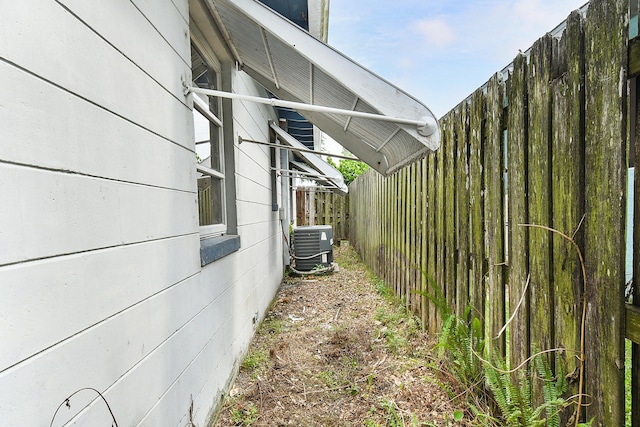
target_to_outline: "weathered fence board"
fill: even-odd
[[[334,236],[334,241],[349,239],[349,201],[347,196],[342,196],[328,192],[305,188],[299,188],[296,192],[296,223],[298,226],[307,225],[332,225]]]
[[[428,232],[430,228],[429,221],[428,201],[429,197],[428,185],[429,179],[428,159],[424,159],[421,163],[421,178],[420,182],[422,198],[421,199],[421,248],[420,271],[421,318],[423,329],[428,330],[429,322],[429,310],[430,308],[429,301],[426,296],[429,292],[427,275],[428,267]]]
[[[444,218],[444,275],[442,279],[442,285],[445,289],[446,300],[449,307],[455,307],[456,295],[455,270],[456,272],[455,261],[455,191],[455,152],[456,148],[455,129],[455,111],[448,114],[444,120],[444,143],[442,148],[442,152],[444,157],[444,206],[443,210]]]
[[[521,54],[514,59],[514,66],[508,81],[508,88],[509,110],[507,128],[508,209],[509,279],[508,280],[510,316],[515,315],[510,325],[510,359],[513,366],[517,366],[530,356],[529,342],[529,294],[527,290],[528,284],[528,228],[521,225],[528,223],[527,170],[527,119],[528,115],[526,99],[527,95],[527,61],[525,56]]]
[[[471,270],[470,279],[470,293],[472,316],[479,319],[484,331],[485,319],[485,283],[486,271],[484,233],[484,185],[485,187],[483,169],[485,151],[484,144],[485,124],[484,119],[486,112],[486,100],[482,89],[478,89],[471,97],[470,114],[469,148],[470,186],[470,228],[471,232],[470,249],[470,266]]]
[[[488,83],[487,94],[486,146],[484,167],[485,181],[485,200],[486,238],[488,261],[488,294],[486,312],[486,332],[489,345],[484,348],[490,354],[495,350],[498,356],[504,356],[505,350],[505,336],[499,334],[505,322],[505,293],[504,274],[505,270],[504,247],[504,162],[503,120],[504,86],[501,75],[495,74]]]
[[[468,136],[469,128],[468,103],[462,103],[459,107],[456,119],[456,134],[457,140],[456,161],[456,215],[455,230],[457,254],[456,291],[456,314],[462,318],[465,311],[469,305],[469,215],[470,211],[469,192]]]
[[[446,117],[441,120],[443,137],[441,149],[435,153],[436,165],[436,172],[435,203],[434,207],[435,215],[435,269],[433,273],[434,279],[441,296],[446,297],[445,270],[444,266],[445,260],[445,211],[446,207],[444,193],[445,189],[444,185],[445,179],[445,163],[446,129],[447,123]],[[436,318],[436,329],[440,328],[442,319],[438,315]]]
[[[400,204],[399,200],[400,198],[399,185],[400,173],[398,172],[393,175],[391,183],[394,197],[392,201],[393,211],[393,234],[392,238],[393,240],[392,249],[392,279],[391,286],[396,289],[396,293],[399,294],[400,267],[398,257],[400,245]]]
[[[427,269],[424,274],[428,282],[427,295],[435,296],[437,291],[437,275],[436,271],[437,259],[437,244],[436,237],[438,210],[436,202],[437,198],[437,180],[432,178],[428,180],[428,185],[427,190],[428,194],[427,223],[428,234],[427,261]],[[438,327],[438,308],[432,300],[429,300],[429,307],[428,314],[429,318],[428,323],[429,332],[434,333]],[[434,177],[437,173],[437,156],[434,154],[427,156],[429,177]]]
[[[593,1],[589,8],[585,25],[585,106],[585,201],[585,258],[587,274],[586,361],[586,392],[591,396],[593,404],[586,409],[588,417],[594,416],[610,425],[622,425],[624,421],[624,407],[615,403],[624,400],[624,345],[623,327],[624,312],[622,291],[625,283],[624,258],[626,171],[626,77],[628,26],[628,1],[621,0]]]
[[[401,230],[400,253],[400,262],[399,266],[401,274],[400,275],[400,297],[403,298],[408,304],[407,297],[407,290],[409,277],[408,264],[409,266],[408,260],[410,248],[409,248],[407,243],[410,231],[410,215],[408,207],[409,201],[409,188],[408,183],[410,170],[408,166],[400,171],[401,181],[401,188],[402,198],[400,202],[401,204]]]
[[[550,227],[550,206],[552,193],[550,186],[550,165],[551,93],[549,86],[551,75],[552,37],[548,34],[536,42],[533,46],[529,63],[528,78],[529,113],[528,118],[528,205],[529,225]],[[532,353],[551,348],[553,341],[553,320],[551,270],[551,237],[549,231],[539,228],[529,228],[529,236],[530,314],[531,318],[530,341]]]
[[[582,106],[584,97],[582,80],[584,72],[582,17],[579,13],[573,13],[569,17],[564,35],[558,47],[561,55],[554,55],[558,76],[552,83],[552,123],[553,121],[551,168],[552,190],[552,228],[570,237],[581,247],[583,246],[581,222],[584,214],[584,135],[582,127],[584,110]],[[581,267],[577,251],[566,237],[555,234],[551,237],[552,242],[554,301],[554,325],[555,347],[568,349],[558,355],[569,373],[576,372],[580,365],[579,361],[575,356],[580,353],[581,345],[580,335],[583,292]],[[577,381],[571,388],[573,394],[579,393]]]
[[[387,284],[392,284],[392,247],[393,243],[392,239],[393,233],[393,205],[391,202],[391,196],[393,192],[389,185],[392,178],[388,178],[385,182],[384,189],[384,195],[385,204],[383,213],[384,217],[383,237],[384,243],[384,264],[382,267],[383,271],[382,276]]]
[[[419,280],[419,262],[421,245],[417,244],[420,238],[419,233],[420,230],[418,225],[419,215],[419,193],[418,164],[414,163],[411,166],[411,178],[410,182],[411,198],[410,210],[411,216],[411,228],[409,246],[410,262],[411,264],[409,269],[410,275],[408,286],[408,292],[411,303],[410,307],[415,313],[420,313],[419,295],[415,291],[415,287]]]

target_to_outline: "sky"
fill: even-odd
[[[438,118],[444,115],[511,62],[520,50],[525,51],[539,38],[565,20],[571,11],[580,8],[587,0],[334,0],[330,0],[329,29],[329,44],[383,78],[399,87],[427,105]]]

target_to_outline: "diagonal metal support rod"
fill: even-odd
[[[312,153],[318,155],[324,155],[328,157],[359,161],[359,159],[355,157],[331,154],[332,153],[320,152],[315,150],[309,149],[305,149],[292,147],[288,145],[272,143],[246,139],[241,136],[238,136],[238,141],[241,145],[242,142],[248,142],[266,146],[271,147],[283,149],[291,151],[308,153]]]
[[[303,103],[282,100],[274,98],[265,98],[222,91],[195,87],[188,87],[187,92],[204,94],[206,95],[254,102],[279,107],[291,108],[297,110],[341,115],[395,123],[400,124],[417,126],[417,132],[424,136],[431,136],[438,128],[437,122],[432,117],[424,117],[419,120],[393,117],[384,115],[343,109]]]

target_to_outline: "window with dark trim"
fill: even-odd
[[[193,111],[196,158],[199,221],[201,244],[200,250],[201,266],[207,265],[240,249],[240,238],[236,233],[235,185],[234,142],[232,104],[229,100],[193,94]],[[192,85],[209,89],[231,90],[231,65],[221,63],[205,43],[198,43],[197,37],[193,39],[191,50],[192,64]]]
[[[227,229],[225,186],[225,167],[224,156],[222,104],[220,99],[194,94],[194,132],[196,143],[197,170],[198,176],[198,199],[200,232],[202,238],[225,234]],[[193,86],[209,89],[219,89],[221,85],[221,79],[220,70],[215,68],[207,62],[193,45],[191,50]]]

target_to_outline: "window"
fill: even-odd
[[[235,186],[234,141],[232,103],[228,100],[193,94],[194,108],[193,112],[195,141],[200,235],[200,244],[201,266],[204,266],[240,249],[240,238],[237,234],[235,199],[236,195]],[[192,68],[192,84],[203,88],[218,89],[229,91],[231,87],[231,63],[221,63],[208,45],[192,33],[193,44],[191,48]]]
[[[196,143],[196,155],[198,178],[198,193],[199,221],[201,238],[224,234],[227,232],[227,223],[225,189],[225,168],[223,122],[221,99],[194,94],[194,132]],[[221,85],[220,67],[215,68],[208,63],[193,45],[191,51],[193,84],[198,87],[210,89],[219,89]]]

